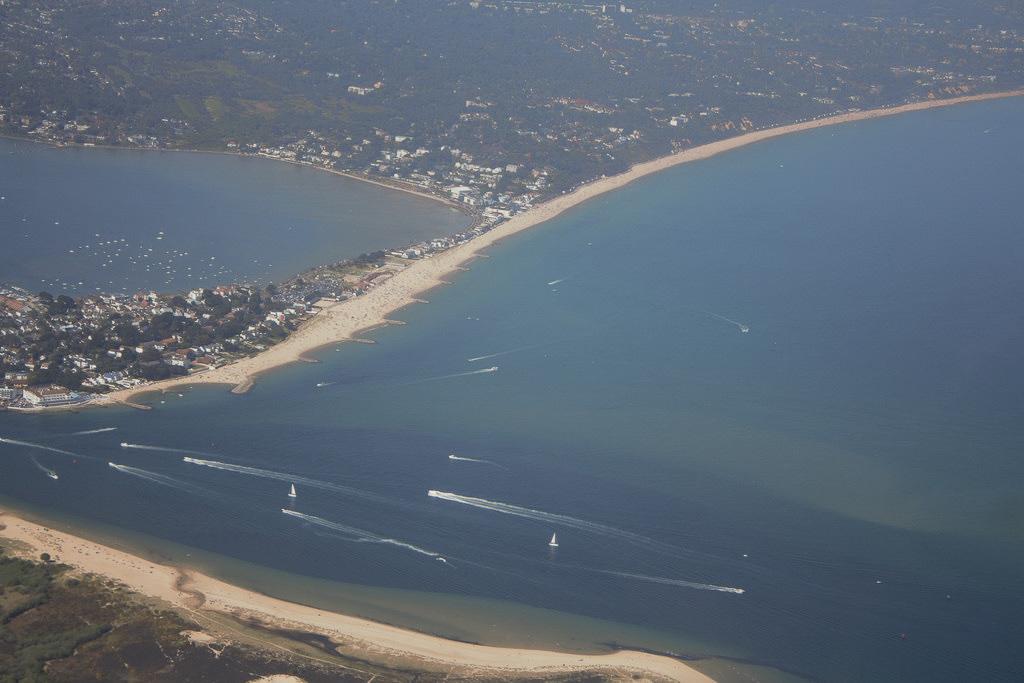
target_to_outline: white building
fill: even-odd
[[[82,397],[77,393],[59,385],[42,385],[40,386],[29,387],[23,390],[24,399],[33,406],[46,406],[65,405],[81,401]]]
[[[21,389],[13,387],[0,385],[0,400],[12,401],[21,397],[22,391]]]

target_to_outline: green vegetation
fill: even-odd
[[[47,662],[71,656],[77,648],[106,634],[113,626],[102,620],[89,622],[76,619],[51,605],[54,598],[66,590],[59,583],[66,567],[50,564],[44,553],[43,564],[0,555],[0,683],[27,683],[50,680],[43,671]]]
[[[35,562],[11,557],[0,552],[0,683],[73,683],[119,681],[146,683],[154,681],[245,681],[268,673],[293,672],[308,681],[345,681],[351,679],[332,671],[330,666],[316,667],[290,663],[247,649],[235,648],[215,649],[192,646],[184,632],[200,628],[171,612],[151,608],[132,598],[130,594],[95,577],[80,579],[69,576],[66,567],[45,561]]]
[[[186,120],[194,121],[200,119],[200,114],[198,108],[191,101],[184,97],[180,96],[175,96],[175,101],[182,116],[184,116]]]
[[[339,644],[319,634],[269,628],[223,616],[207,615],[203,622],[223,625],[231,634],[230,642],[219,642],[215,636],[193,643],[188,634],[203,627],[175,613],[147,605],[122,588],[92,576],[76,579],[65,566],[50,563],[44,556],[37,562],[10,557],[0,548],[0,683],[176,683],[180,681],[209,681],[242,683],[273,674],[290,674],[310,683],[365,683],[368,677],[383,683],[412,682],[429,683],[449,679],[448,675],[382,667],[338,655]],[[574,675],[531,679],[541,683],[601,681],[599,676]]]
[[[224,116],[226,109],[224,102],[220,97],[214,96],[208,96],[204,101],[205,108],[214,121],[218,121]]]
[[[632,0],[619,12],[619,3],[523,2],[382,2],[378,0],[279,2],[203,0],[187,3],[135,0],[83,3],[70,0],[8,0],[0,27],[0,130],[60,142],[227,149],[251,153],[315,140],[319,148],[308,157],[323,163],[322,148],[335,168],[446,186],[471,184],[477,171],[453,167],[456,160],[489,169],[518,166],[500,179],[476,178],[478,186],[514,194],[552,194],[657,155],[757,128],[845,111],[1018,87],[1024,82],[1024,56],[1018,42],[1024,27],[1024,5],[996,0],[875,0],[864,4],[814,0],[748,2]],[[521,173],[544,174],[542,187]]]

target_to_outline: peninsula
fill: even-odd
[[[659,0],[612,4],[548,2],[320,3],[315,12],[302,3],[254,4],[199,0],[195,6],[155,5],[145,12],[125,0],[95,6],[57,0],[42,8],[32,2],[8,2],[0,86],[0,135],[53,145],[191,151],[251,156],[298,164],[441,200],[473,216],[474,224],[464,231],[313,268],[285,282],[223,282],[228,276],[207,270],[190,292],[103,291],[74,299],[72,291],[28,292],[16,282],[0,286],[0,407],[35,410],[119,402],[147,388],[169,388],[195,382],[232,384],[240,392],[260,373],[326,344],[343,341],[379,324],[493,241],[548,219],[575,204],[660,169],[796,130],[1011,93],[1022,86],[1021,11],[989,0],[953,11],[942,4],[857,7],[774,3],[771,13],[708,2],[683,9]],[[75,288],[56,278],[49,287]]]
[[[324,639],[332,645],[323,658],[363,680],[375,678],[367,664],[405,671],[423,671],[476,679],[563,678],[571,675],[596,674],[607,680],[632,680],[640,673],[651,679],[687,683],[709,683],[712,679],[672,657],[629,651],[598,655],[493,647],[449,640],[312,607],[284,601],[225,583],[187,568],[159,564],[26,519],[0,509],[0,539],[21,556],[33,559],[42,556],[51,561],[70,565],[78,574],[104,577],[176,611],[204,628],[189,635],[195,641],[227,649],[232,642],[259,640],[253,631],[302,633]]]
[[[247,391],[261,373],[301,360],[316,349],[335,343],[358,340],[361,333],[389,323],[393,314],[402,307],[421,302],[423,292],[440,285],[483,250],[503,239],[549,220],[590,199],[622,187],[640,178],[674,166],[704,159],[752,144],[791,134],[823,127],[966,103],[1024,95],[1024,89],[1006,92],[928,101],[888,108],[853,112],[756,131],[689,149],[635,166],[621,174],[599,179],[536,206],[467,241],[414,262],[362,296],[347,301],[321,302],[319,310],[285,340],[261,353],[218,368],[105,395],[96,404],[108,405],[128,402],[141,393],[199,384],[230,384],[236,394]]]
[[[195,290],[182,297],[143,291],[130,298],[92,295],[78,302],[64,295],[55,298],[44,293],[35,298],[20,290],[0,287],[0,314],[6,314],[13,324],[29,330],[38,329],[39,320],[24,317],[25,310],[54,319],[51,327],[76,328],[82,320],[99,321],[101,328],[90,332],[92,343],[106,335],[113,344],[101,358],[114,366],[106,372],[83,352],[64,357],[78,367],[75,389],[85,381],[87,391],[72,391],[61,378],[70,376],[49,367],[45,357],[36,359],[37,371],[9,370],[0,386],[0,404],[22,411],[65,410],[92,406],[133,405],[138,395],[202,384],[230,385],[234,394],[248,392],[260,374],[303,359],[322,346],[346,342],[371,342],[359,334],[396,322],[391,318],[401,307],[424,302],[423,293],[444,283],[483,250],[503,239],[551,219],[584,202],[666,168],[703,159],[766,140],[818,128],[941,107],[1023,95],[1024,89],[1002,92],[924,101],[892,107],[842,113],[755,131],[698,146],[634,165],[628,171],[588,182],[545,201],[503,215],[485,215],[463,232],[391,251],[380,251],[344,262],[315,267],[277,287],[259,288],[235,284]],[[14,334],[9,356],[26,350],[23,337]],[[66,346],[82,346],[69,331]],[[132,337],[144,336],[151,341],[129,342]],[[39,377],[57,378],[40,386]]]

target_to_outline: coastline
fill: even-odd
[[[705,159],[752,144],[800,132],[841,124],[966,103],[1023,96],[1024,89],[925,101],[878,109],[857,111],[759,130],[691,148],[636,165],[621,174],[602,178],[583,185],[568,193],[539,204],[465,243],[425,259],[419,260],[366,294],[357,298],[328,304],[285,340],[258,354],[195,375],[178,377],[104,395],[78,407],[130,404],[134,397],[186,385],[217,384],[233,386],[232,393],[244,393],[252,387],[260,374],[303,359],[308,354],[327,345],[349,341],[362,341],[358,335],[376,327],[393,323],[390,317],[395,311],[414,303],[423,303],[422,293],[448,282],[447,276],[464,269],[464,264],[480,255],[480,251],[512,235],[550,220],[586,201],[625,186],[642,177],[682,164]]]
[[[232,628],[224,624],[224,616],[231,620],[253,620],[266,627],[315,632],[340,643],[339,652],[376,663],[483,678],[600,673],[626,680],[641,672],[656,679],[688,683],[709,683],[713,679],[672,657],[627,650],[597,655],[487,646],[452,640],[285,601],[240,588],[183,567],[159,564],[26,519],[0,508],[0,537],[21,548],[20,554],[33,559],[46,552],[56,561],[72,566],[79,572],[99,575],[118,582],[143,595],[167,603],[215,632],[231,637]]]
[[[154,387],[151,385],[144,387],[140,387],[135,391],[138,393],[144,393],[153,390]],[[391,317],[388,313],[384,313],[381,319],[381,324],[386,324],[385,318]],[[193,383],[194,378],[183,378],[184,381],[182,383],[186,384]],[[2,516],[3,514],[2,510],[0,510],[0,526],[2,526],[6,518]],[[401,305],[406,305],[409,303],[420,303],[415,299],[410,297],[409,301]],[[353,300],[355,301],[346,302],[346,305],[351,305],[354,303],[359,303],[359,299]],[[179,572],[178,576],[180,581],[180,577],[184,575],[185,570],[180,570],[179,568]],[[471,253],[468,257],[469,259],[482,254]],[[901,112],[892,112],[890,113],[883,113],[878,116],[883,116],[892,114]],[[236,386],[235,390],[241,391],[244,388],[240,386]],[[952,103],[943,103],[936,106],[945,106],[948,104],[954,104]],[[291,622],[289,623],[304,624],[309,622]],[[473,240],[474,246],[478,244],[477,240]],[[191,581],[194,577],[189,574],[189,580]],[[776,135],[787,134],[785,133],[777,133]],[[296,359],[301,360],[301,355]],[[524,226],[523,230],[524,229],[531,226]],[[418,262],[414,262],[414,265],[420,263]],[[365,330],[361,330],[362,333],[365,333]],[[192,584],[189,584],[189,588],[191,588]],[[0,536],[4,535],[1,531]],[[317,604],[316,602],[312,602],[312,604]],[[861,117],[864,118],[871,118],[869,117]],[[760,140],[755,140],[754,143]],[[723,152],[729,150],[722,150]],[[677,163],[683,163],[682,161]],[[610,188],[613,189],[618,189],[616,188]],[[249,379],[250,383],[251,385],[251,381]],[[572,208],[571,207],[566,208]],[[770,136],[773,137],[775,136]],[[788,162],[787,165],[788,167]],[[551,226],[554,227],[556,226]],[[386,285],[381,285],[384,286]],[[369,329],[371,328],[366,328]],[[95,554],[97,553],[92,553]]]
[[[0,139],[38,144],[57,150],[72,149],[101,149],[118,151],[205,154],[237,157],[247,159],[260,159],[286,163],[293,166],[312,169],[416,196],[443,204],[460,212],[471,218],[475,215],[471,210],[447,197],[402,182],[370,178],[359,174],[297,161],[235,151],[177,148],[156,148],[101,144],[82,145],[78,144],[61,144],[30,137],[0,133]]]
[[[397,181],[387,181],[374,179],[355,173],[288,160],[279,160],[289,164],[317,169],[333,175],[339,176],[378,186],[384,188],[402,192],[441,203],[470,217],[474,215],[467,207],[441,195],[432,193],[424,189],[419,189],[406,183]],[[243,156],[254,156],[252,155],[239,155]]]

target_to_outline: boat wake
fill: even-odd
[[[506,503],[434,490],[428,490],[427,495],[434,498],[462,504],[482,509],[575,529],[623,541],[649,550],[677,556],[693,556],[697,554],[649,538],[645,536],[600,523],[588,521],[566,515],[547,512]]]
[[[282,513],[325,528],[338,532],[343,535],[344,539],[353,542],[375,543],[395,546],[423,555],[434,558],[447,564],[447,560],[438,553],[399,540],[383,537],[373,533],[318,517],[287,509],[281,509]]]
[[[709,311],[703,311],[708,315],[724,322],[726,322],[735,326],[743,333],[749,333],[750,328],[745,324]]]
[[[203,488],[183,481],[170,476],[138,468],[111,462],[108,462],[109,467],[126,474],[133,476],[161,485],[178,490],[190,493],[204,495],[210,495],[210,492]]]
[[[73,432],[68,435],[72,436],[76,436],[89,435],[110,432],[115,431],[119,428],[115,427],[105,427],[101,428],[79,431]]]
[[[89,456],[50,446],[3,437],[0,437],[0,443],[39,449],[75,458],[81,458],[89,460],[97,460],[93,456]]]
[[[335,382],[319,382],[315,384],[315,388],[322,388],[331,386],[335,384]]]
[[[538,348],[549,345],[551,343],[546,343],[542,344],[534,344],[515,348],[490,354],[475,357],[467,358],[466,361],[472,363],[493,358],[521,352],[524,351]]]
[[[178,448],[172,448],[140,444],[136,444],[125,442],[120,442],[120,448],[164,452],[177,454],[186,453],[209,457],[216,457],[216,454],[207,453],[193,450]]]
[[[508,468],[498,463],[489,460],[458,456],[453,453],[448,455],[448,459],[454,461],[466,462],[489,465],[492,466],[507,470]]]
[[[396,501],[390,498],[373,493],[330,482],[323,481],[298,475],[216,461],[199,459],[185,456],[182,460],[187,463],[224,471],[307,486],[343,494],[378,503],[402,506],[401,501]]]
[[[426,382],[450,379],[459,377],[483,374],[495,373],[500,368],[497,366],[493,366],[491,367],[477,370],[461,372],[415,380],[406,384],[417,384]]]
[[[746,591],[742,588],[723,586],[712,584],[702,583],[670,578],[650,576],[628,572],[624,572],[608,570],[590,569],[592,571],[606,575],[622,578],[659,584],[701,590],[722,592],[736,594],[744,594]]]
[[[553,286],[563,282],[567,279],[565,278],[561,278],[551,281],[547,282],[548,287],[549,286]]]
[[[59,478],[58,474],[53,470],[42,465],[35,456],[30,456],[31,461],[35,467],[45,474],[50,478],[54,480],[58,480]]]

